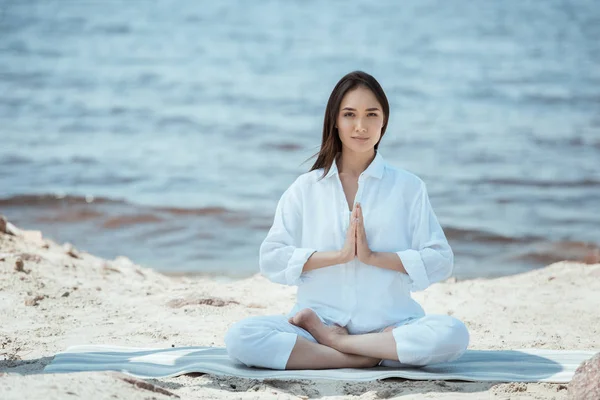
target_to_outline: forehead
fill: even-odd
[[[345,107],[349,107],[357,109],[364,109],[377,107],[377,108],[381,109],[381,106],[374,94],[371,90],[362,86],[360,86],[347,92],[344,96],[341,103],[341,110]]]

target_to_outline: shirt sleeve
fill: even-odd
[[[446,279],[452,274],[454,262],[454,256],[430,203],[425,184],[421,182],[421,187],[416,197],[409,216],[413,232],[411,249],[397,252],[412,282],[411,291],[424,290],[433,283]]]
[[[261,273],[273,282],[289,285],[299,285],[302,281],[301,275],[304,265],[316,249],[297,247],[300,241],[302,229],[302,221],[300,195],[296,181],[282,196],[277,205],[273,224],[260,247],[259,262]]]

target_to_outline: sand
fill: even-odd
[[[404,399],[568,399],[568,384],[478,383],[447,381],[412,381],[393,379],[363,383],[320,381],[259,381],[202,374],[144,381],[113,372],[100,373],[44,374],[43,369],[56,353],[76,344],[109,344],[139,347],[224,346],[223,338],[228,326],[249,315],[286,314],[294,303],[295,288],[274,284],[259,275],[240,281],[217,280],[204,277],[172,277],[141,267],[124,257],[107,260],[44,238],[40,232],[20,230],[9,225],[15,235],[0,233],[0,399],[171,399],[176,397],[209,399],[300,398],[349,398],[374,399],[400,397]],[[466,323],[471,333],[471,349],[510,349],[531,348],[600,350],[600,264],[589,265],[570,262],[560,262],[527,273],[499,278],[457,281],[453,278],[414,295],[428,312],[454,315]]]

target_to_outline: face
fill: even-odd
[[[347,92],[342,100],[336,121],[336,124],[343,147],[345,151],[350,150],[356,152],[368,152],[373,151],[374,147],[378,142],[381,136],[381,131],[384,124],[384,115],[380,104],[375,96],[369,89],[360,86]]]

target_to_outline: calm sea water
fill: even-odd
[[[0,212],[22,227],[42,230],[45,235],[106,257],[125,254],[137,262],[165,271],[241,276],[257,272],[257,250],[270,225],[277,200],[296,176],[308,170],[312,162],[301,164],[318,150],[325,104],[333,86],[347,72],[360,68],[374,75],[386,90],[392,109],[389,128],[379,150],[389,162],[418,174],[427,182],[433,206],[456,253],[456,274],[459,278],[504,275],[535,268],[556,260],[589,258],[600,245],[600,4],[596,1],[493,2],[397,1],[391,0],[346,2],[286,1],[0,1]]]

